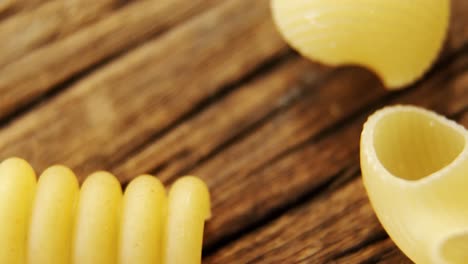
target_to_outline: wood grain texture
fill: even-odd
[[[226,1],[222,5],[195,18],[160,37],[148,42],[114,62],[101,68],[75,84],[60,95],[32,112],[19,118],[0,131],[0,141],[3,156],[18,155],[27,158],[39,171],[49,164],[59,162],[67,164],[83,176],[97,169],[105,169],[118,162],[153,135],[162,131],[191,111],[193,107],[209,97],[219,93],[270,58],[284,52],[287,47],[276,33],[269,16],[267,5],[268,1],[259,1],[257,5],[251,6],[249,1]],[[31,147],[45,144],[47,148]],[[236,20],[239,15],[243,15],[243,20]],[[219,23],[222,21],[230,21],[233,23]],[[244,38],[251,39],[247,43]]]
[[[468,20],[465,15],[468,10],[468,2],[461,0],[451,0],[451,10],[450,25],[447,39],[444,52],[449,53],[450,51],[457,50],[466,45],[466,41],[468,34],[468,28],[467,24]]]
[[[395,246],[391,240],[387,238],[383,240],[378,241],[357,251],[353,252],[342,257],[339,257],[329,263],[339,264],[340,263],[344,264],[349,263],[376,264],[396,264],[412,264],[412,262],[405,257]]]
[[[40,49],[27,53],[23,57],[0,70],[0,117],[4,117],[9,114],[47,92],[59,88],[58,85],[95,64],[103,63],[110,57],[115,56],[136,45],[151,36],[164,31],[185,19],[215,4],[216,1],[157,1],[148,0],[134,3],[108,16],[99,22],[83,28],[71,36],[52,42]],[[172,16],[165,16],[168,12]]]
[[[11,16],[15,14],[18,14],[25,11],[28,11],[35,8],[41,4],[43,4],[51,0],[4,0],[0,2],[0,20],[2,20]]]
[[[308,62],[290,50],[278,34],[271,19],[268,0],[251,1],[245,0],[177,0],[91,1],[89,10],[80,5],[86,2],[49,0],[29,7],[20,7],[29,0],[12,0],[0,25],[0,36],[13,39],[0,45],[0,66],[0,109],[0,159],[17,155],[28,160],[38,172],[57,162],[73,168],[81,180],[95,170],[106,169],[116,174],[123,186],[140,173],[153,173],[168,185],[183,174],[195,174],[205,180],[211,191],[214,217],[208,222],[205,234],[205,263],[410,263],[386,236],[370,207],[359,176],[358,147],[362,124],[371,112],[387,104],[406,103],[420,105],[452,117],[468,127],[468,17],[468,3],[464,0],[453,0],[451,28],[444,52],[437,64],[421,81],[406,90],[395,93],[385,91],[377,78],[364,69],[352,67],[334,69]],[[34,34],[15,30],[9,23],[31,27],[35,20]],[[77,4],[76,10],[65,7],[67,2]]]
[[[358,216],[359,221],[353,223],[351,218],[341,224],[327,219],[335,214],[334,207],[340,207],[353,206],[358,203],[364,203],[368,208],[366,212],[371,210],[367,202],[352,200],[362,195],[361,199],[366,199],[360,183],[354,185],[351,197],[344,198],[340,202],[334,201],[323,208],[328,208],[330,212],[317,211],[313,204],[320,208],[326,201],[315,202],[313,193],[325,193],[324,195],[336,195],[337,191],[330,192],[324,191],[322,186],[332,183],[342,177],[340,171],[347,168],[351,169],[358,166],[358,159],[359,138],[364,118],[380,105],[377,105],[347,124],[335,129],[321,140],[309,140],[284,157],[262,171],[251,176],[251,181],[245,180],[237,194],[238,199],[246,200],[238,203],[225,202],[230,209],[218,209],[224,212],[238,212],[250,202],[252,208],[241,218],[231,215],[228,219],[240,219],[236,222],[241,222],[245,219],[258,217],[263,208],[273,208],[278,205],[271,204],[273,201],[283,199],[279,204],[290,203],[292,199],[301,200],[306,199],[305,211],[310,214],[304,216],[302,213],[290,212],[284,212],[279,219],[287,219],[287,223],[281,225],[269,224],[266,228],[262,228],[222,249],[209,258],[208,263],[220,263],[232,261],[238,258],[238,254],[247,258],[241,262],[259,261],[259,256],[263,256],[260,263],[272,263],[281,260],[280,256],[286,255],[290,257],[300,253],[288,253],[290,249],[289,245],[301,245],[310,240],[310,244],[317,243],[327,238],[336,239],[337,248],[331,252],[345,251],[350,247],[339,244],[347,239],[348,234],[343,231],[347,228],[354,228],[353,245],[362,243],[357,236],[358,232],[367,232],[373,221],[379,228],[372,229],[368,235],[372,237],[381,235],[383,231],[375,219],[367,221],[363,215]],[[388,98],[384,104],[409,103],[436,110],[446,115],[455,117],[460,113],[464,112],[468,102],[468,86],[466,80],[468,76],[468,53],[458,59],[438,74],[423,82],[418,86],[398,96]],[[283,246],[279,246],[276,242],[269,239],[262,240],[262,244],[255,244],[255,254],[249,257],[245,252],[251,245],[252,238],[259,239],[273,230],[280,230],[287,232],[284,226],[302,226],[301,231],[307,233],[307,225],[299,220],[303,218],[307,219],[312,218],[317,214],[326,223],[330,222],[331,230],[338,230],[342,232],[338,234],[322,235],[323,228],[317,229],[316,233],[309,232],[306,238],[300,241],[288,233],[281,238]],[[309,245],[309,251],[305,250],[306,260],[299,259],[305,263],[326,263],[336,259],[332,256],[324,255],[324,249],[313,251]],[[356,217],[357,209],[344,209],[341,213],[350,217]],[[261,187],[254,186],[254,182],[263,182],[263,186],[269,186],[260,193],[253,190]],[[222,224],[229,226],[235,225],[236,220]],[[279,255],[269,255],[273,249]],[[217,204],[214,204],[214,214],[217,210]],[[308,195],[313,195],[309,203]],[[319,220],[313,219],[314,224]],[[445,76],[452,76],[449,80]]]
[[[236,260],[240,263],[277,263],[281,262],[300,263],[326,263],[334,260],[336,254],[352,247],[360,240],[372,239],[374,233],[381,232],[381,228],[376,219],[373,212],[368,203],[362,184],[360,180],[354,180],[353,182],[339,189],[321,196],[311,202],[297,208],[288,214],[283,216],[266,227],[244,237],[240,242],[221,250],[219,254],[206,259],[206,263],[232,263]],[[246,253],[247,247],[256,249]],[[288,246],[292,241],[295,247]]]
[[[57,0],[46,2],[36,8],[26,12],[21,13],[8,19],[0,24],[0,51],[0,68],[21,56],[49,42],[53,41],[69,34],[81,27],[102,17],[116,7],[119,1],[113,0],[104,0],[100,1],[88,0],[72,0],[68,1]]]
[[[231,142],[235,142],[257,128],[268,122],[271,116],[286,109],[294,102],[304,95],[308,85],[315,82],[326,75],[327,69],[307,62],[295,56],[288,56],[271,69],[264,69],[264,74],[260,77],[249,82],[237,88],[230,94],[219,99],[204,111],[176,127],[169,133],[155,138],[143,149],[115,168],[117,174],[131,176],[131,173],[149,171],[156,173],[164,182],[169,182],[175,177],[188,172],[192,168],[198,166],[219,150],[226,148]],[[243,107],[238,107],[241,103]]]

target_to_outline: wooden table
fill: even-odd
[[[87,0],[2,0],[0,4],[0,149],[1,158],[19,156],[29,161],[39,173],[52,164],[61,163],[74,169],[81,181],[92,171],[103,169],[113,172],[124,185],[138,174],[151,173],[168,185],[181,175],[194,174],[204,179],[211,189],[213,217],[207,225],[205,235],[204,263],[410,263],[387,236],[371,209],[360,179],[358,144],[362,125],[368,115],[384,105],[403,103],[424,106],[468,125],[468,0],[454,0],[450,34],[443,53],[432,69],[422,80],[405,90],[391,93],[384,90],[378,79],[366,70],[351,67],[331,69],[307,61],[288,48],[274,28],[267,0],[165,0],[161,1]]]

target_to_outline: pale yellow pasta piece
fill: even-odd
[[[203,238],[204,222],[211,216],[210,207],[210,201],[208,189],[204,182],[195,177],[187,176],[177,180],[171,188],[169,193],[168,204],[168,215],[164,237],[164,246],[163,264],[197,264],[201,263],[202,244]]]
[[[62,166],[53,166],[44,171],[37,184],[37,188],[29,230],[28,249],[28,264],[70,263],[71,259],[71,249],[74,219],[76,210],[76,204],[78,199],[79,187],[76,177],[70,169]]]
[[[323,63],[332,65],[351,64],[361,65],[371,69],[379,75],[388,88],[398,88],[414,82],[428,69],[435,59],[442,46],[448,26],[450,6],[449,0],[303,0],[272,0],[273,17],[280,31],[288,42],[296,49],[305,56]]]
[[[74,242],[73,263],[78,264],[113,264],[117,263],[118,255],[118,243],[120,224],[122,196],[122,192],[120,184],[114,176],[105,172],[98,172],[89,176],[85,181],[81,189],[77,213]]]
[[[142,264],[157,264],[162,262],[162,237],[166,214],[167,200],[164,187],[158,179],[147,175],[142,175],[131,181],[125,192],[123,202],[122,217],[119,253],[119,263],[124,264],[131,264],[135,263]]]
[[[76,177],[71,170],[63,166],[53,166],[44,171],[36,185],[35,173],[28,163],[18,158],[12,158],[0,163],[0,263],[17,264],[32,263],[117,264],[151,264],[165,263],[178,264],[193,264],[201,262],[203,239],[204,221],[210,217],[210,200],[207,186],[200,179],[190,176],[176,180],[167,199],[163,185],[157,178],[147,175],[140,176],[131,181],[123,196],[119,181],[112,175],[106,172],[97,172],[87,177],[80,191]]]
[[[364,127],[361,138],[361,164],[364,183],[372,205],[379,219],[390,236],[405,254],[418,264],[460,264],[467,263],[468,255],[468,132],[461,126],[433,112],[416,107],[404,106],[385,107],[369,118]]]
[[[17,158],[11,158],[4,161],[0,165],[0,244],[0,263],[17,264],[24,264],[26,260],[26,250],[27,234],[36,185],[36,177],[34,171],[27,162]]]

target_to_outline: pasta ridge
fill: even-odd
[[[416,0],[412,1],[392,0],[279,0],[272,0],[271,5],[274,21],[286,41],[301,54],[313,60],[329,65],[357,65],[365,67],[375,72],[389,89],[395,89],[404,87],[420,78],[430,67],[441,49],[448,30],[450,11],[450,0]]]
[[[179,263],[196,264],[201,263],[204,222],[210,217],[210,200],[208,188],[202,180],[193,176],[187,176],[177,179],[171,187],[168,196],[160,180],[150,175],[142,175],[135,178],[129,183],[124,192],[117,178],[108,172],[98,171],[88,176],[80,187],[76,176],[68,167],[58,165],[47,168],[36,181],[36,174],[27,162],[19,158],[9,158],[0,164],[0,240],[0,244],[4,245],[0,250],[0,263],[26,263],[30,264],[65,263],[88,264],[86,263],[115,264],[137,263],[142,264],[175,264]]]
[[[468,131],[462,126],[436,113],[419,107],[398,105],[384,108],[370,116],[364,126],[361,138],[361,147],[360,151],[363,182],[376,215],[391,238],[404,253],[415,263],[455,264],[464,263],[468,257],[466,246],[468,242],[468,212],[467,208],[468,194],[468,178],[465,174],[468,170]]]

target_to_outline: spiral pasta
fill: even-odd
[[[44,171],[37,182],[34,171],[27,162],[18,158],[10,158],[0,163],[0,263],[59,264],[63,263],[90,264],[140,263],[194,264],[201,262],[201,257],[204,221],[210,217],[210,201],[208,189],[200,179],[190,176],[178,179],[173,185],[167,198],[163,185],[157,178],[147,175],[138,176],[129,184],[123,194],[120,184],[114,176],[106,172],[97,172],[89,176],[84,182],[80,191],[77,179],[71,170],[63,166],[53,166]]]
[[[364,127],[361,138],[361,164],[364,183],[372,205],[380,221],[390,236],[405,254],[418,264],[464,264],[468,258],[468,176],[468,132],[461,126],[433,112],[412,106],[393,106],[378,111],[369,118]]]
[[[370,68],[378,74],[388,88],[398,88],[414,82],[427,70],[435,59],[443,43],[448,26],[450,7],[449,0],[307,0],[272,0],[273,17],[280,31],[288,42],[301,53],[305,56],[323,63],[332,65],[351,64],[357,64]]]

